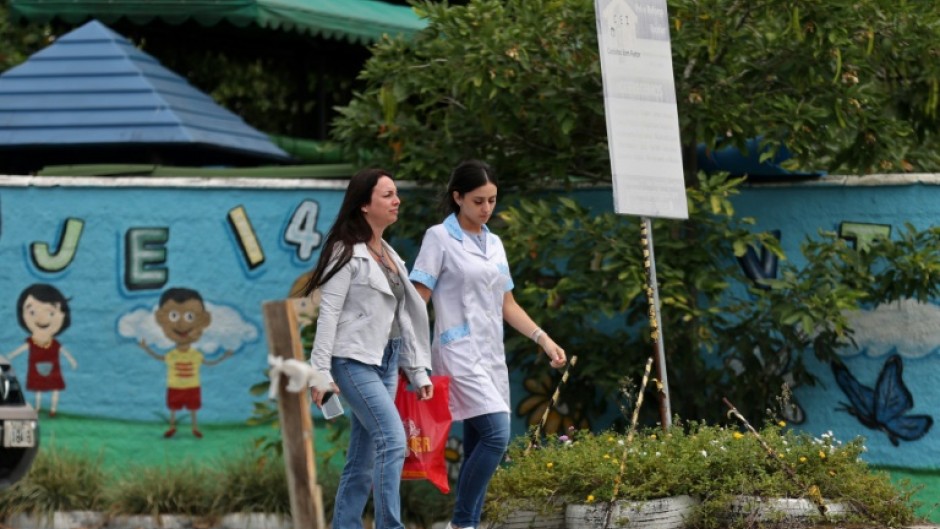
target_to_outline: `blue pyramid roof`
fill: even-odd
[[[289,155],[272,143],[267,136],[246,124],[240,117],[218,105],[210,97],[191,86],[184,78],[161,66],[157,60],[99,22],[91,21],[58,39],[20,65],[0,74],[0,160],[15,157],[52,157],[48,162],[63,163],[150,161],[169,163],[248,165],[290,160]]]

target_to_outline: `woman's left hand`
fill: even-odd
[[[417,390],[419,400],[430,400],[433,396],[433,385],[426,385]]]
[[[543,334],[539,341],[550,360],[550,365],[554,368],[558,369],[565,366],[567,362],[565,351],[546,334]]]

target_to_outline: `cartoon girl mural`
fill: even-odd
[[[21,292],[17,304],[17,315],[20,326],[30,333],[25,343],[7,355],[9,361],[28,350],[28,363],[26,389],[36,393],[36,411],[41,410],[42,392],[52,392],[49,416],[54,418],[59,398],[59,391],[65,389],[60,362],[60,354],[65,357],[73,369],[77,369],[77,363],[70,353],[56,340],[55,336],[64,331],[70,326],[70,312],[67,300],[59,290],[49,284],[32,284]]]

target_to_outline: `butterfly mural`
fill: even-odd
[[[843,403],[840,409],[856,417],[861,424],[870,429],[885,432],[893,446],[898,446],[900,440],[909,441],[920,439],[929,431],[933,424],[933,418],[928,415],[905,415],[914,405],[912,394],[905,385],[902,378],[903,365],[900,355],[893,355],[888,358],[883,366],[873,389],[861,384],[842,362],[832,361],[831,367],[837,383],[849,400],[849,404]]]

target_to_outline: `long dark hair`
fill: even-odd
[[[390,172],[380,168],[368,168],[360,171],[351,177],[335,222],[330,230],[313,273],[301,291],[301,296],[306,296],[326,282],[351,260],[354,244],[371,240],[374,232],[362,213],[362,206],[371,203],[373,190],[380,178],[384,176],[394,179]],[[337,259],[333,254],[338,248],[341,253]]]
[[[453,170],[448,186],[442,199],[442,209],[445,216],[455,213],[459,213],[460,208],[453,196],[455,191],[461,196],[488,183],[498,186],[496,175],[490,166],[483,161],[470,159],[462,162]]]

